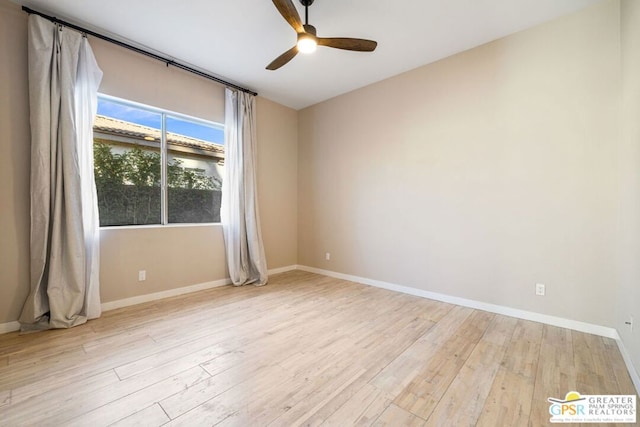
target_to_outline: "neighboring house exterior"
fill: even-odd
[[[214,143],[170,132],[167,132],[167,149],[169,156],[169,161],[176,158],[182,161],[182,168],[203,171],[203,174],[222,182],[225,153],[224,145]],[[136,146],[154,151],[160,151],[161,130],[105,116],[98,115],[94,123],[94,141],[101,142],[111,145],[113,153],[121,153]]]

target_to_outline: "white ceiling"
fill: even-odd
[[[13,0],[18,3],[103,33],[143,45],[258,92],[265,97],[296,109],[303,108],[341,94],[578,10],[600,0],[317,0],[310,8],[310,23],[316,26],[320,37],[361,37],[378,41],[378,49],[372,53],[359,53],[321,47],[312,55],[299,55],[278,71],[267,71],[264,66],[295,44],[296,34],[279,14],[270,0],[235,1],[227,0]],[[303,18],[303,9],[298,0],[293,0]]]

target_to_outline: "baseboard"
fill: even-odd
[[[616,341],[621,354],[625,362],[628,371],[632,381],[635,387],[637,395],[640,395],[640,377],[634,365],[631,357],[627,350],[625,344],[619,337]]]
[[[268,270],[268,275],[273,275],[291,271],[299,269],[297,265],[290,265],[288,266],[282,267]]]
[[[620,339],[616,329],[588,323],[513,308],[437,293],[381,281],[305,266],[299,264],[298,269],[305,271],[385,289],[462,306],[517,318],[569,329],[601,336],[614,339]]]
[[[186,294],[228,285],[232,283],[230,278],[226,278],[224,279],[178,288],[160,292],[142,295],[100,304],[103,311],[107,311],[162,299]],[[287,266],[268,270],[269,275],[277,274],[297,269],[297,265]]]
[[[3,334],[18,331],[20,330],[20,323],[16,321],[11,321],[13,322],[1,323],[0,326],[0,334]]]
[[[103,303],[101,305],[102,311],[108,311],[148,302],[200,291],[213,288],[227,285],[231,283],[230,279],[222,279],[220,280],[214,281],[178,288],[168,290],[154,293],[141,295],[114,301]]]

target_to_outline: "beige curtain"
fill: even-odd
[[[31,141],[31,290],[19,319],[23,330],[72,327],[100,315],[98,275],[98,217],[93,174],[92,134],[91,129],[97,106],[97,89],[102,76],[87,40],[78,32],[64,28],[36,15],[30,15],[28,23],[28,41]]]
[[[243,285],[247,284],[264,285],[268,281],[266,261],[260,227],[257,194],[256,170],[257,164],[257,151],[255,105],[255,97],[247,93],[226,89],[225,108],[225,174],[223,182],[221,216],[225,240],[228,268],[233,285]]]

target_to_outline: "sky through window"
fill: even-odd
[[[132,106],[123,104],[102,98],[98,98],[98,114],[160,130],[161,128],[161,116],[157,113]],[[217,144],[224,144],[224,130],[222,127],[210,126],[167,115],[166,119],[167,131]]]

